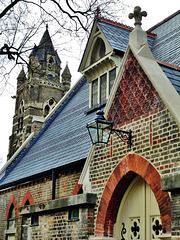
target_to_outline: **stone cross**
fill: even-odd
[[[134,13],[130,13],[129,16],[130,19],[135,18],[135,22],[134,25],[137,26],[135,25],[140,25],[141,26],[142,25],[141,20],[142,20],[142,16],[145,17],[147,16],[147,12],[146,11],[142,11],[141,13],[141,8],[138,6],[137,5],[134,9]]]

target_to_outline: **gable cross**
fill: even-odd
[[[147,12],[146,11],[142,11],[141,13],[141,8],[138,6],[137,5],[134,9],[134,12],[129,14],[129,19],[135,18],[135,22],[134,25],[137,26],[135,25],[140,25],[141,26],[142,25],[141,20],[142,20],[142,16],[145,17],[147,16]]]

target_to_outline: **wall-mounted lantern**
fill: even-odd
[[[131,130],[127,131],[125,131],[117,129],[113,129],[114,123],[110,121],[107,121],[104,117],[104,112],[101,110],[100,110],[96,113],[97,117],[96,116],[95,120],[93,123],[87,124],[87,128],[93,144],[101,145],[103,144],[107,144],[109,140],[111,132],[112,133],[116,133],[117,135],[121,140],[121,141],[126,142],[129,147],[131,148],[132,144],[132,132]]]

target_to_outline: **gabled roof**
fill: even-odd
[[[174,66],[161,62],[158,64],[156,60],[152,54],[148,45],[147,41],[145,41],[146,37],[146,33],[142,30],[140,26],[137,26],[131,33],[129,38],[129,42],[127,46],[126,50],[121,63],[120,69],[116,78],[111,92],[104,111],[105,113],[105,117],[107,117],[112,107],[113,110],[113,100],[115,104],[119,104],[117,108],[118,113],[120,113],[120,103],[118,99],[117,103],[114,100],[116,96],[120,97],[118,90],[123,78],[125,76],[124,71],[130,55],[132,55],[145,74],[144,74],[151,83],[153,87],[164,104],[172,115],[179,126],[180,126],[180,110],[179,106],[180,102],[180,97],[176,91],[179,91],[180,81],[179,77],[180,75],[180,71],[179,67]],[[88,172],[89,165],[92,158],[94,147],[92,146],[90,150],[83,169],[79,180],[79,184],[83,184],[85,179]],[[126,88],[124,88],[125,92],[130,92],[130,85],[127,84]],[[132,114],[131,110],[129,114]],[[123,124],[127,124],[124,121]],[[124,105],[121,109],[123,110]],[[132,119],[134,116],[131,115]],[[172,83],[174,86],[173,88]]]
[[[0,181],[0,186],[9,184],[15,181],[20,181],[37,174],[48,171],[51,169],[59,168],[69,164],[74,163],[86,158],[90,147],[91,143],[86,126],[87,123],[92,122],[95,116],[95,113],[88,114],[84,113],[88,110],[89,102],[88,94],[89,92],[89,87],[88,83],[85,79],[81,79],[71,91],[71,93],[66,100],[65,98],[63,103],[59,103],[59,108],[50,119],[42,130],[29,146],[13,164],[6,172],[2,179]]]
[[[125,52],[126,48],[128,44],[129,39],[129,35],[133,28],[113,21],[102,18],[100,18],[97,22],[112,48],[119,51]],[[148,43],[151,50],[156,35],[149,32],[148,33]]]
[[[123,24],[118,23],[108,19],[97,17],[94,21],[94,22],[84,53],[79,67],[79,71],[83,71],[82,70],[84,66],[84,62],[87,57],[88,54],[89,56],[89,52],[92,42],[93,36],[94,34],[96,37],[96,32],[97,24],[104,35],[108,43],[112,49],[113,52],[113,50],[115,51],[124,53],[128,44],[129,39],[129,35],[133,28]],[[156,35],[150,32],[147,32],[148,38],[149,47],[152,48],[153,43],[155,39]]]

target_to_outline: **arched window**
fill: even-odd
[[[54,70],[55,62],[54,58],[51,56],[50,56],[47,61],[47,68],[49,71]]]
[[[24,101],[22,100],[19,105],[19,112],[18,116],[20,116],[18,118],[17,133],[21,132],[23,129],[23,117],[25,108],[24,105]]]
[[[91,60],[91,64],[95,62],[101,58],[105,55],[106,49],[104,41],[100,38],[97,38],[96,42],[95,43],[92,51]]]
[[[44,117],[46,117],[52,109],[53,109],[56,104],[56,101],[52,98],[50,98],[45,101],[43,109],[44,109]]]
[[[48,115],[50,111],[50,107],[47,105],[46,104],[44,111],[44,116],[47,116]]]
[[[9,211],[9,212],[8,220],[7,229],[13,229],[11,230],[15,229],[15,209],[13,204],[12,203]]]

